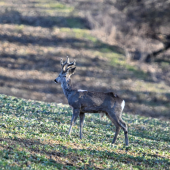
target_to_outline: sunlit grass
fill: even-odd
[[[0,6],[8,5],[5,3],[5,2],[0,2]]]
[[[95,36],[91,35],[91,34],[90,30],[86,29],[74,28],[66,28],[64,27],[59,30],[62,32],[67,33],[67,35],[77,38],[92,41],[90,42],[96,43],[98,40]]]
[[[36,1],[38,2],[35,6],[39,8],[43,8],[43,10],[47,11],[45,12],[49,11],[50,12],[56,10],[54,11],[61,12],[68,12],[68,13],[73,11],[74,9],[73,7],[65,4],[54,1],[48,1],[44,0],[46,1]]]

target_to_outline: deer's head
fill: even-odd
[[[67,59],[63,64],[63,59],[61,59],[60,63],[62,68],[60,73],[58,77],[54,80],[56,83],[60,83],[64,80],[69,80],[71,75],[74,74],[76,67],[75,68],[76,63],[75,59],[74,61],[70,63],[69,60],[68,56]]]

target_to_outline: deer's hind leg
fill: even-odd
[[[113,139],[112,144],[114,144],[115,143],[120,130],[120,128],[122,128],[124,132],[125,136],[125,143],[127,147],[128,145],[128,137],[127,132],[128,134],[126,123],[122,120],[120,116],[115,116],[117,115],[113,112],[106,114],[107,116],[112,122],[116,127],[116,130],[115,135]]]
[[[116,140],[120,130],[120,126],[116,126],[116,130],[115,135],[113,139],[112,144],[114,144]]]
[[[119,120],[120,122],[120,124],[124,132],[125,138],[125,143],[127,147],[129,143],[128,138],[128,129],[126,123],[122,120],[121,116]]]
[[[106,114],[106,115],[116,127],[116,130],[115,135],[113,139],[112,143],[113,145],[116,141],[118,135],[120,131],[120,126],[117,120],[117,119],[113,113],[109,113],[111,114]]]

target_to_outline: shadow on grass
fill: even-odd
[[[61,152],[51,151],[45,151],[44,148],[47,145],[39,142],[41,141],[22,139],[18,138],[13,140],[9,139],[2,139],[1,137],[0,141],[5,141],[9,143],[10,143],[10,147],[6,147],[2,145],[1,146],[5,148],[5,149],[0,152],[2,157],[7,160],[8,160],[10,156],[11,158],[14,152],[17,156],[17,154],[21,157],[17,159],[17,161],[21,161],[20,164],[20,166],[27,165],[28,160],[29,162],[29,164],[33,163],[45,166],[52,166],[60,169],[72,167],[76,167],[76,169],[82,169],[81,166],[77,166],[73,165],[75,164],[74,162],[81,159],[78,155],[72,157],[72,152],[70,152],[67,154],[66,150],[72,151],[72,149],[61,145],[53,145],[55,147],[59,147],[63,150]],[[20,151],[15,149],[15,151],[13,151],[16,145],[20,145],[20,148],[25,148],[31,153],[29,154],[24,151]],[[64,161],[62,160],[61,162],[60,158],[66,158],[70,161],[72,161],[73,162]],[[42,149],[38,149],[38,146],[42,146],[43,147]],[[41,157],[40,155],[42,154],[46,156],[45,157]],[[101,169],[94,166],[90,166],[94,168]],[[14,158],[13,157],[13,161],[16,162],[16,159]],[[37,146],[33,148],[32,146]],[[49,144],[50,145],[51,147],[51,144]],[[1,154],[4,153],[6,154]]]
[[[62,55],[61,53],[57,53],[53,54],[52,53],[48,53],[44,55],[43,56],[39,54],[35,55],[31,54],[32,55],[22,55],[14,54],[2,53],[1,56],[1,61],[0,66],[4,68],[8,68],[12,70],[14,69],[25,71],[32,70],[36,70],[48,72],[57,72],[57,73],[61,71],[61,66],[59,66],[60,62],[60,59]],[[55,66],[58,65],[58,67]]]
[[[170,161],[166,158],[157,154],[148,154],[144,153],[143,152],[143,156],[140,156],[141,154],[136,153],[137,157],[127,153],[123,154],[122,153],[110,152],[106,150],[104,151],[95,150],[91,149],[78,149],[72,148],[65,146],[62,144],[51,144],[53,143],[45,144],[42,143],[38,140],[33,140],[23,139],[17,138],[12,140],[7,138],[5,139],[1,138],[0,141],[5,141],[10,144],[10,147],[6,147],[3,152],[8,154],[2,156],[4,157],[2,158],[9,159],[5,157],[6,155],[10,156],[13,152],[13,148],[14,149],[16,145],[20,145],[20,148],[25,148],[30,152],[30,156],[29,157],[29,153],[28,156],[22,151],[16,151],[16,148],[14,152],[15,153],[19,152],[25,160],[26,159],[27,159],[31,156],[33,159],[29,161],[41,164],[45,162],[46,162],[46,165],[52,165],[59,168],[61,165],[66,166],[73,166],[75,161],[77,162],[79,160],[83,162],[85,162],[86,157],[90,157],[89,161],[86,165],[86,166],[100,169],[93,164],[97,162],[93,162],[95,161],[90,158],[93,157],[94,158],[114,160],[112,161],[117,162],[121,162],[127,164],[133,165],[135,167],[137,166],[139,169],[141,165],[147,168],[153,168],[156,166],[154,165],[163,164],[166,166],[170,165]],[[60,157],[66,158],[69,162],[70,163],[64,162],[63,164],[59,163],[56,160]],[[43,154],[47,155],[43,158],[41,156],[37,156],[37,154]],[[49,152],[45,149],[47,145],[50,147]],[[58,148],[59,151],[55,151],[54,148]],[[146,156],[150,156],[152,158],[146,158]],[[76,167],[79,169],[82,167]],[[15,159],[12,160],[15,161]],[[51,157],[50,159],[48,158]]]
[[[13,10],[2,13],[1,12],[0,19],[0,23],[3,24],[7,23],[8,24],[16,24],[21,25],[21,24],[25,25],[39,27],[37,26],[48,28],[53,28],[54,26],[61,27],[75,28],[86,29],[90,29],[90,25],[87,19],[81,17],[69,16],[22,16],[20,13],[20,12]]]
[[[44,46],[51,47],[55,46],[56,47],[61,47],[59,46],[67,47],[75,49],[83,49],[81,48],[87,49],[91,49],[99,51],[104,53],[113,52],[119,54],[124,55],[124,53],[123,49],[118,46],[110,45],[109,45],[98,40],[97,42],[93,42],[89,40],[85,40],[71,37],[69,38],[60,38],[56,36],[50,37],[51,38],[36,37],[31,35],[27,35],[17,36],[5,34],[0,34],[0,40],[3,41],[7,41],[15,43],[19,43],[23,45],[28,45],[28,44]]]
[[[1,79],[5,80],[2,82],[1,80],[0,85],[0,87],[5,86],[11,89],[14,88],[20,90],[25,90],[29,92],[38,92],[43,93],[56,95],[57,94],[63,94],[63,92],[62,91],[58,91],[57,88],[53,87],[51,87],[51,84],[54,84],[54,80],[49,81],[45,80],[31,79],[23,79],[21,80],[14,78],[3,76],[0,75],[0,79]],[[21,83],[22,85],[22,87],[17,87],[19,86],[15,85],[17,83]],[[31,86],[35,88],[30,88]],[[11,85],[10,82],[13,82]],[[43,87],[41,86],[43,83]],[[25,83],[26,85],[26,86],[24,85]]]
[[[30,54],[26,55],[10,54],[4,52],[2,53],[1,54],[1,58],[0,67],[11,69],[11,71],[14,69],[25,71],[32,70],[38,70],[42,72],[55,72],[57,76],[61,70],[60,60],[63,55],[61,52],[50,53],[50,52],[47,53],[43,55],[37,54],[38,55]],[[89,56],[85,56],[88,62],[82,62],[81,59],[80,60],[76,65],[77,67],[86,68],[90,67],[94,65],[100,67],[101,67],[101,62],[97,57],[95,58],[94,59]],[[80,76],[84,76],[93,77],[94,75],[94,71],[96,70],[88,70],[87,68],[87,70],[79,72]],[[78,60],[82,56],[77,56]],[[63,58],[65,61],[66,56],[64,56]]]

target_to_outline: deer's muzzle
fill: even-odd
[[[55,83],[59,83],[58,82],[55,78],[54,82],[55,80]]]

